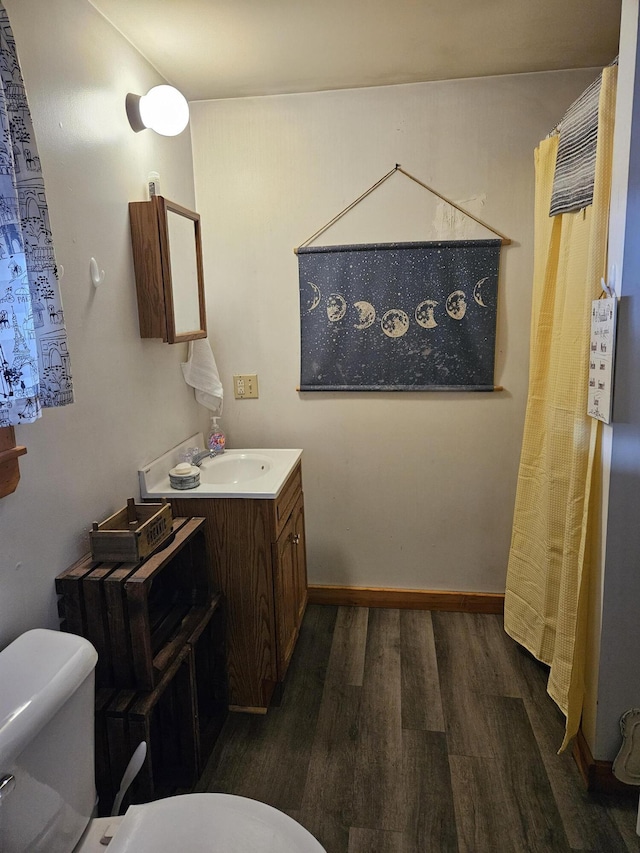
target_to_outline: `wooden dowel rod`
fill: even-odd
[[[340,212],[332,219],[302,243],[298,248],[302,248],[310,243],[327,230],[341,218],[356,206],[364,199],[395,173],[400,167],[396,166],[363,193],[355,200]],[[298,250],[296,247],[293,252],[298,255]]]
[[[493,388],[493,392],[499,392],[504,391],[504,386],[500,385],[495,385]],[[295,390],[299,393],[304,393],[298,385]],[[436,391],[439,389],[435,388],[432,390]],[[331,389],[328,389],[329,392],[331,392]],[[417,389],[415,390],[419,390],[421,389]]]

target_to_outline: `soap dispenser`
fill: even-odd
[[[211,427],[207,442],[207,445],[209,449],[219,454],[224,452],[226,441],[225,435],[218,422],[220,417],[214,415],[211,419]]]

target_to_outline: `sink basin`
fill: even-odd
[[[267,474],[272,469],[272,462],[268,456],[252,451],[228,451],[220,456],[203,460],[200,469],[200,482],[207,484],[236,484],[254,480]]]
[[[168,471],[181,461],[181,455],[187,448],[204,447],[203,435],[199,433],[187,439],[138,471],[142,499],[157,499],[163,497],[198,498],[260,498],[267,499],[276,497],[303,453],[301,449],[271,449],[267,448],[249,449],[231,449],[216,457],[203,459],[200,469],[200,484],[195,489],[179,490],[171,488]]]

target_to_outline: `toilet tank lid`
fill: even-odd
[[[21,635],[0,653],[0,762],[0,766],[5,766],[22,752],[24,748],[71,696],[94,669],[98,656],[92,644],[80,636],[44,629],[33,629]]]

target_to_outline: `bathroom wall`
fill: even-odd
[[[124,108],[126,92],[143,93],[162,79],[131,46],[86,0],[56,0],[55,4],[32,0],[5,0],[17,43],[43,166],[57,260],[65,269],[61,284],[77,402],[66,408],[46,411],[38,423],[15,428],[17,441],[29,449],[20,462],[22,478],[15,494],[0,500],[0,647],[31,626],[58,626],[53,577],[88,550],[87,528],[124,505],[128,496],[139,496],[136,469],[204,425],[192,391],[184,384],[179,363],[186,358],[186,345],[171,346],[139,337],[128,219],[128,201],[145,199],[145,181],[149,170],[160,171],[164,195],[190,207],[195,203],[189,132],[169,140],[148,131],[135,135],[128,125]],[[107,276],[97,291],[89,278],[89,259],[93,255]]]
[[[609,477],[607,501],[604,572],[602,576],[600,662],[597,680],[593,679],[586,718],[590,725],[588,740],[595,759],[612,761],[621,745],[620,720],[625,711],[639,706],[640,658],[637,652],[639,629],[640,573],[638,569],[640,542],[638,519],[640,511],[640,399],[637,392],[640,357],[640,249],[637,238],[640,221],[640,61],[639,51],[640,19],[637,0],[624,0],[622,10],[616,115],[616,137],[614,142],[609,251],[610,276],[614,281],[619,300],[613,415],[612,425],[604,429],[605,447],[608,451]]]
[[[205,265],[211,335],[226,392],[224,419],[230,446],[302,446],[310,583],[503,592],[526,398],[532,268],[533,158],[534,145],[552,129],[574,98],[596,77],[597,69],[282,96],[192,103],[192,132],[197,206],[203,217]],[[506,389],[499,393],[299,393],[298,263],[292,250],[397,164],[448,197],[467,205],[514,242],[502,251],[495,381]],[[321,238],[326,243],[431,239],[441,235],[438,200],[398,173]],[[232,400],[232,373],[259,373],[259,400]],[[479,228],[469,235],[490,236]]]

